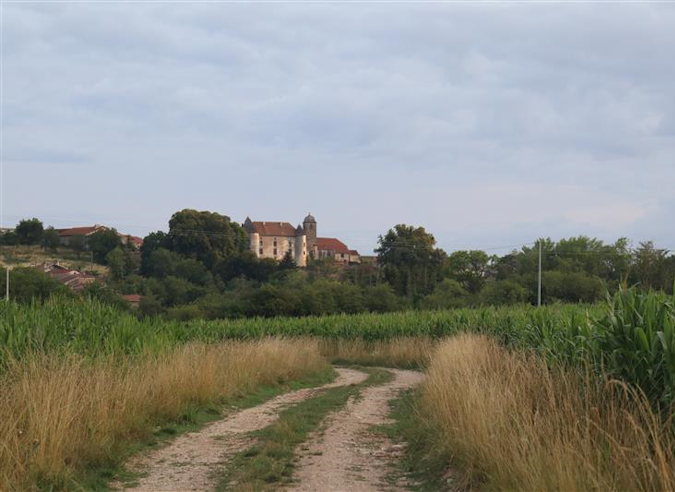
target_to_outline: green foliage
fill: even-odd
[[[169,222],[170,230],[169,234],[170,250],[203,263],[207,268],[211,269],[220,261],[233,254],[244,252],[247,247],[248,241],[246,232],[240,225],[231,221],[229,217],[210,212],[186,209],[174,214]]]
[[[474,294],[479,293],[485,284],[490,264],[490,258],[485,252],[473,250],[474,251],[457,251],[453,253],[446,259],[445,264],[446,275],[451,278],[459,282],[469,293]]]
[[[483,304],[492,305],[508,305],[526,303],[528,299],[528,290],[516,282],[509,280],[499,280],[487,284],[481,292],[480,297]]]
[[[432,294],[424,298],[421,302],[421,307],[428,309],[448,309],[468,306],[471,302],[471,296],[458,281],[448,278],[437,284]]]
[[[69,295],[70,291],[64,286],[41,271],[35,268],[22,267],[10,270],[10,299],[20,303],[29,303],[33,301],[42,301],[54,294]],[[0,271],[0,292],[4,298],[6,290],[6,271],[3,267]]]
[[[93,254],[95,261],[99,263],[105,263],[107,255],[114,250],[122,245],[121,239],[115,228],[111,229],[102,229],[95,232],[87,238],[86,243],[89,249]]]
[[[50,226],[45,230],[42,239],[42,246],[48,251],[55,252],[60,244],[60,239],[58,233],[54,228]]]
[[[36,218],[21,220],[16,227],[14,232],[18,238],[20,244],[29,245],[39,245],[42,241],[44,233],[44,227],[42,222]]]
[[[528,306],[400,312],[396,313],[310,316],[290,318],[278,317],[207,321],[199,319],[187,322],[177,321],[194,318],[193,308],[181,308],[172,312],[173,322],[152,317],[140,319],[97,299],[81,300],[50,297],[41,303],[0,302],[0,368],[9,354],[18,357],[37,351],[73,351],[84,354],[131,354],[146,350],[156,350],[193,340],[216,342],[227,338],[244,339],[272,336],[314,336],[323,338],[376,340],[423,336],[437,338],[468,331],[494,337],[507,346],[538,351],[552,362],[594,368],[639,386],[654,400],[669,405],[675,395],[675,298],[662,293],[642,293],[634,289],[620,292],[603,305],[555,305],[539,308]],[[303,304],[301,294],[269,285],[255,294],[252,300],[261,303],[253,308],[264,314],[329,309],[321,303],[336,303],[338,298],[313,300],[313,304]],[[148,295],[141,303],[141,311],[149,315],[160,308],[153,297]],[[25,269],[30,276],[41,272]],[[36,290],[44,295],[52,292]]]
[[[398,224],[385,235],[379,237],[379,247],[375,250],[378,255],[378,262],[384,269],[386,279],[399,295],[406,295],[410,298],[430,293],[440,276],[445,254],[442,250],[435,248],[435,238],[422,227],[416,227]]]

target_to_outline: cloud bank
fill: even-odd
[[[675,248],[675,63],[675,6],[663,4],[375,4],[346,2],[323,4],[6,4],[3,26],[4,190],[5,223],[33,214],[59,226],[103,221],[140,235],[165,226],[171,213],[185,207],[220,211],[241,222],[245,218],[298,221],[310,210],[319,219],[320,234],[336,235],[363,251],[371,250],[379,234],[399,222],[426,226],[446,249],[484,248],[530,242],[536,237],[584,234],[605,238],[655,239],[662,246]]]

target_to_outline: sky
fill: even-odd
[[[4,227],[33,215],[57,227],[102,223],[136,235],[167,228],[170,215],[183,208],[216,211],[232,218],[299,223],[309,211],[317,218],[319,235],[338,238],[365,254],[372,252],[378,237],[398,222],[425,227],[445,250],[484,249],[499,253],[542,237],[560,238],[584,234],[611,242],[624,235],[635,241],[654,240],[659,247],[675,249],[675,3],[424,3],[420,2],[242,3],[186,3],[5,2],[2,8],[2,217]]]

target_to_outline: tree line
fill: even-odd
[[[624,237],[609,245],[598,239],[582,236],[559,240],[541,239],[532,244],[499,256],[479,250],[466,250],[447,253],[437,246],[434,236],[422,227],[398,224],[379,237],[375,261],[341,267],[330,259],[311,260],[306,268],[298,269],[290,255],[280,261],[258,258],[248,248],[247,234],[241,225],[221,214],[186,209],[175,213],[170,219],[168,232],[158,231],[147,235],[139,252],[124,244],[114,229],[101,230],[88,237],[86,247],[75,243],[74,248],[91,251],[95,261],[108,266],[110,274],[105,287],[97,283],[85,289],[85,294],[120,304],[118,294],[142,294],[140,313],[182,319],[197,318],[232,318],[250,316],[298,316],[334,313],[377,312],[411,309],[440,309],[486,305],[536,303],[539,251],[541,244],[543,302],[594,302],[623,285],[636,285],[639,289],[672,291],[675,274],[675,255],[646,242],[633,247]],[[19,223],[9,240],[6,232],[0,239],[1,244],[30,244],[58,248],[45,239],[49,233],[36,218]],[[48,294],[44,281],[40,286],[40,298]]]

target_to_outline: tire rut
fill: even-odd
[[[405,490],[406,482],[392,483],[387,481],[388,475],[394,470],[393,466],[404,452],[404,445],[394,445],[384,436],[371,430],[372,426],[390,423],[389,412],[389,402],[403,390],[414,387],[423,381],[424,376],[421,372],[390,369],[385,369],[394,373],[394,380],[384,385],[368,387],[362,391],[360,397],[351,399],[345,408],[327,417],[324,433],[317,432],[305,446],[299,460],[298,471],[295,477],[298,483],[289,489],[302,492],[333,491],[366,492],[388,490]]]
[[[127,469],[144,475],[134,486],[127,487],[116,483],[118,489],[143,492],[172,491],[196,491],[213,490],[216,482],[215,473],[222,468],[233,455],[246,449],[253,442],[247,433],[264,428],[274,423],[279,417],[279,412],[327,389],[359,383],[367,379],[368,374],[351,369],[337,368],[338,376],[334,382],[315,388],[302,389],[280,395],[263,404],[237,412],[219,421],[210,424],[199,431],[182,435],[165,446],[146,455],[133,458],[127,465]]]

